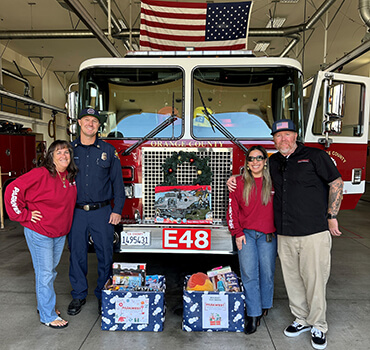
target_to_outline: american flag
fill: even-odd
[[[172,50],[177,51],[184,50],[188,48],[194,48],[194,50],[235,50],[246,49],[248,27],[249,23],[249,17],[252,5],[252,1],[228,3],[198,3],[170,2],[150,0],[142,0],[141,5],[140,46],[140,50],[158,50],[167,51]]]

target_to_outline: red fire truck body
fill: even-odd
[[[270,154],[276,152],[271,134],[272,123],[276,120],[288,118],[293,120],[297,128],[299,140],[307,145],[324,149],[337,165],[345,183],[342,209],[354,208],[364,190],[365,180],[366,152],[369,122],[370,78],[349,76],[320,72],[312,88],[308,111],[304,114],[303,78],[300,65],[296,60],[285,58],[255,58],[248,51],[219,52],[137,52],[122,58],[105,58],[88,60],[81,65],[79,76],[79,94],[74,94],[70,101],[77,100],[77,105],[69,105],[70,117],[76,121],[78,110],[91,107],[96,109],[107,118],[99,135],[115,147],[120,156],[127,198],[123,212],[122,225],[118,225],[116,251],[123,252],[202,253],[228,254],[236,251],[226,224],[226,213],[228,202],[227,179],[233,174],[240,174],[243,170],[246,150],[252,145],[263,145]],[[207,159],[212,172],[211,193],[213,224],[166,224],[156,222],[155,199],[155,188],[163,182],[166,160],[173,156],[175,152],[192,152],[200,159]],[[187,162],[175,168],[178,184],[190,184],[197,176],[197,168]]]
[[[8,132],[6,133],[0,133],[0,163],[2,175],[2,180],[4,192],[7,185],[10,181],[34,168],[36,163],[36,139],[35,135],[22,133]]]

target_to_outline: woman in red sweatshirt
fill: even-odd
[[[25,237],[31,254],[35,275],[37,306],[41,323],[53,328],[65,328],[69,323],[62,319],[56,309],[56,297],[54,289],[54,281],[57,275],[56,268],[60,260],[63,250],[66,236],[70,230],[77,194],[76,185],[74,180],[77,173],[77,168],[73,161],[73,151],[68,141],[57,140],[50,145],[44,161],[39,168],[34,169],[16,179],[8,185],[5,194],[5,205],[10,219],[19,222],[24,228]]]
[[[275,233],[272,199],[272,184],[269,172],[267,151],[261,146],[251,146],[246,155],[244,175],[237,177],[237,189],[229,194],[229,206],[227,216],[230,233],[235,236],[238,253],[241,277],[243,283],[247,315],[247,323],[245,329],[246,334],[254,333],[257,329],[262,315],[267,315],[268,309],[272,308],[273,298],[275,264],[277,253],[277,243]]]

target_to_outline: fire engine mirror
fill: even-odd
[[[324,122],[324,132],[326,132],[331,135],[336,135],[341,134],[342,130],[342,121],[341,119],[329,117],[329,120]]]
[[[345,94],[345,90],[344,83],[340,82],[331,82],[327,86],[326,114],[325,114],[331,118],[343,118],[344,114]]]
[[[77,91],[73,91],[68,93],[68,117],[72,120],[77,121],[78,117],[78,97],[79,95]]]

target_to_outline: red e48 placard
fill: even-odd
[[[179,228],[170,228],[168,229],[163,229],[162,235],[163,249],[179,249],[202,250],[210,250],[211,246],[211,229],[201,229]]]

